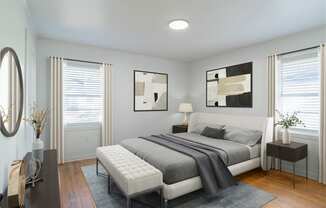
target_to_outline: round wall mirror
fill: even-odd
[[[2,49],[0,53],[0,130],[5,137],[11,137],[15,135],[19,129],[22,117],[23,107],[23,82],[21,66],[18,57],[16,53],[12,48],[7,47]]]

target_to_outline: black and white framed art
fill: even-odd
[[[237,65],[225,67],[217,69],[206,71],[206,107],[244,107],[251,108],[253,104],[252,97],[252,67],[254,63],[250,62]]]
[[[134,112],[141,111],[168,111],[168,74],[162,73],[144,71],[134,70]]]

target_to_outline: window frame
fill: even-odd
[[[104,85],[103,87],[104,79],[104,74],[99,64],[87,63],[76,61],[69,60],[65,60],[63,63],[63,84],[62,89],[63,93],[63,124],[65,128],[69,129],[82,128],[87,127],[88,129],[91,128],[100,128],[101,126],[102,115],[104,110],[103,101],[104,103]],[[66,119],[66,115],[65,117],[66,112],[74,112],[72,111],[66,111],[65,101],[66,97],[74,97],[72,96],[66,96],[65,89],[65,81],[66,83],[65,73],[67,73],[66,68],[67,70],[66,66],[71,68],[70,70],[74,68],[85,68],[83,69],[87,71],[90,70],[98,70],[100,75],[99,80],[98,82],[93,82],[90,84],[98,83],[100,88],[99,91],[102,95],[100,99],[101,104],[98,105],[101,106],[99,110],[99,116],[97,121],[92,120],[88,122],[67,122]],[[83,96],[83,94],[80,94],[79,98],[89,98],[93,96]],[[82,113],[82,109],[78,111]],[[98,97],[100,96],[95,96]]]
[[[315,48],[310,48],[296,51],[284,54],[281,54],[277,56],[276,70],[276,80],[275,78],[276,86],[276,109],[280,111],[282,113],[287,113],[282,111],[281,101],[282,97],[289,97],[294,96],[301,97],[305,98],[306,96],[317,97],[320,99],[320,86],[319,89],[319,93],[314,93],[316,92],[297,94],[298,95],[292,94],[286,95],[282,94],[282,83],[281,79],[282,61],[282,56],[285,56],[289,54],[293,55],[294,54],[299,54],[298,57],[300,54],[298,53],[304,53],[308,51],[313,51],[310,53],[316,53],[317,55],[318,62],[319,68],[319,73],[318,77],[319,81],[319,87],[320,85],[320,69],[321,65],[320,58],[320,52],[319,47],[313,47]],[[305,136],[318,137],[319,133],[319,129],[310,129],[302,126],[299,126],[295,127],[290,127],[289,129],[292,134],[297,135],[301,135]],[[318,124],[320,124],[320,122],[318,119]],[[319,114],[320,116],[320,111]]]

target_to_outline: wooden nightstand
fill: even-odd
[[[172,133],[182,133],[187,132],[188,128],[188,125],[173,125],[172,128]]]
[[[267,154],[266,161],[268,158],[268,156],[279,159],[280,172],[281,170],[282,172],[282,160],[285,160],[289,162],[292,162],[293,172],[293,186],[295,189],[295,168],[296,162],[305,158],[306,160],[306,179],[308,179],[308,145],[303,143],[293,142],[289,144],[284,144],[283,145],[281,141],[277,141],[275,142],[267,143]]]

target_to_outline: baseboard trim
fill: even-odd
[[[75,162],[82,161],[83,160],[96,159],[96,155],[94,154],[91,155],[80,157],[73,159],[69,160],[65,160],[64,163]]]

